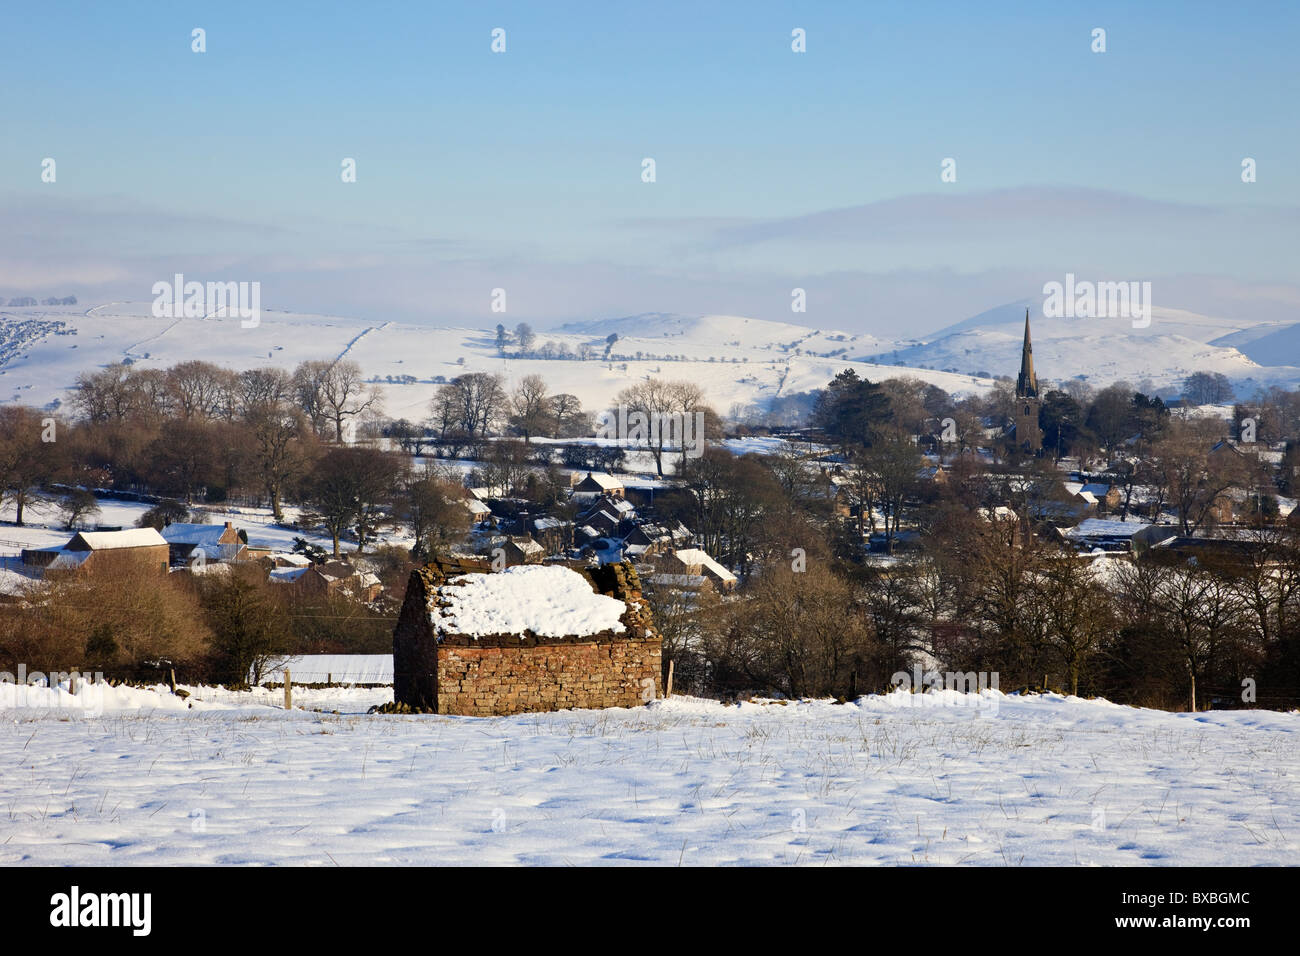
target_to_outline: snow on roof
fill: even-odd
[[[60,550],[48,566],[51,569],[75,569],[85,562],[89,557],[92,551],[72,551]]]
[[[650,576],[649,581],[654,584],[662,586],[671,586],[687,588],[696,588],[702,586],[708,579],[703,575],[658,573]]]
[[[83,531],[74,536],[73,541],[80,539],[92,550],[104,550],[167,545],[167,540],[153,527],[116,531],[94,532]]]
[[[173,523],[164,528],[159,534],[169,543],[186,544],[194,544],[200,546],[216,546],[220,544],[219,540],[228,530],[224,524],[220,525],[188,523]]]
[[[1147,522],[1110,519],[1089,518],[1081,522],[1076,526],[1067,530],[1065,536],[1071,538],[1098,537],[1130,537],[1151,525]]]
[[[564,527],[569,523],[557,517],[546,517],[537,519],[532,522],[534,529],[539,530],[545,530]]]
[[[540,553],[545,550],[540,544],[533,540],[529,539],[522,542],[513,542],[523,553],[528,554]]]
[[[623,487],[623,483],[606,473],[600,472],[590,472],[584,477],[583,481],[589,480],[595,483],[601,488],[607,490],[619,489]]]
[[[721,580],[733,582],[738,580],[735,575],[701,549],[682,549],[675,551],[676,557],[684,564],[690,566],[698,565],[708,569]]]
[[[275,568],[270,571],[269,579],[273,582],[278,583],[291,583],[297,581],[309,569],[309,565],[304,567],[297,567]]]
[[[434,601],[445,602],[445,606],[433,605],[430,609],[431,621],[441,631],[473,637],[530,632],[541,637],[588,636],[606,631],[623,632],[625,628],[620,619],[626,609],[625,602],[595,592],[586,577],[571,569],[555,565],[534,565],[508,568],[498,573],[460,575],[435,591]]]
[[[219,577],[233,575],[233,566],[227,563],[213,562],[208,562],[196,562],[188,566],[188,571],[193,574]]]
[[[302,568],[309,566],[312,563],[310,558],[301,554],[289,552],[277,552],[272,555],[273,559],[293,567]]]

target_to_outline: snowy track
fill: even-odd
[[[887,698],[865,698],[853,705],[814,703],[725,706],[681,697],[635,710],[585,711],[488,719],[363,715],[367,706],[388,698],[388,691],[300,691],[295,702],[340,714],[273,709],[276,693],[241,694],[199,688],[194,709],[165,693],[116,691],[96,717],[65,709],[0,710],[0,864],[40,864],[665,864],[1278,865],[1300,860],[1300,716],[1256,711],[1177,715],[1057,697],[997,699],[997,713],[981,717],[970,707],[897,707]],[[0,707],[13,704],[16,687],[0,685]]]

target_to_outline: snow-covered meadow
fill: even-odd
[[[391,698],[389,690],[296,690],[294,712],[282,711],[282,692],[191,688],[188,702],[165,691],[112,689],[93,707],[84,696],[0,684],[0,864],[664,864],[1277,865],[1295,863],[1300,846],[1300,715],[1256,711],[1173,714],[1050,695],[1021,698],[985,691],[985,706],[914,706],[908,696],[866,697],[854,703],[807,702],[724,704],[679,697],[631,710],[578,711],[495,718],[366,715],[367,707]]]

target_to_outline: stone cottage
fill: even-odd
[[[412,572],[394,635],[394,696],[396,704],[431,713],[482,716],[576,708],[633,707],[659,696],[662,648],[635,569],[627,562],[602,566],[522,565],[494,573],[489,562],[437,557]]]

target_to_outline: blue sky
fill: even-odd
[[[885,335],[916,334],[1031,294],[1068,271],[1102,280],[1152,279],[1157,303],[1256,321],[1300,317],[1300,138],[1297,3],[799,3],[219,3],[12,4],[1,23],[7,53],[0,61],[0,215],[0,293],[146,299],[152,282],[170,275],[262,281],[265,305],[414,321],[492,324],[490,289],[507,288],[511,319],[549,323],[645,311],[730,312]],[[790,288],[808,289],[808,314],[790,315]],[[342,158],[357,160],[357,183],[340,182]],[[1257,160],[1258,181],[1241,182],[1242,158]],[[790,51],[793,28],[807,31],[807,53]],[[642,158],[655,158],[657,182],[641,182]],[[957,182],[940,182],[940,163],[955,158]],[[494,27],[506,29],[506,53],[490,52]],[[57,182],[40,181],[43,158],[56,159]],[[206,53],[191,52],[192,28],[206,30]],[[1106,53],[1091,52],[1095,27],[1106,29]]]

